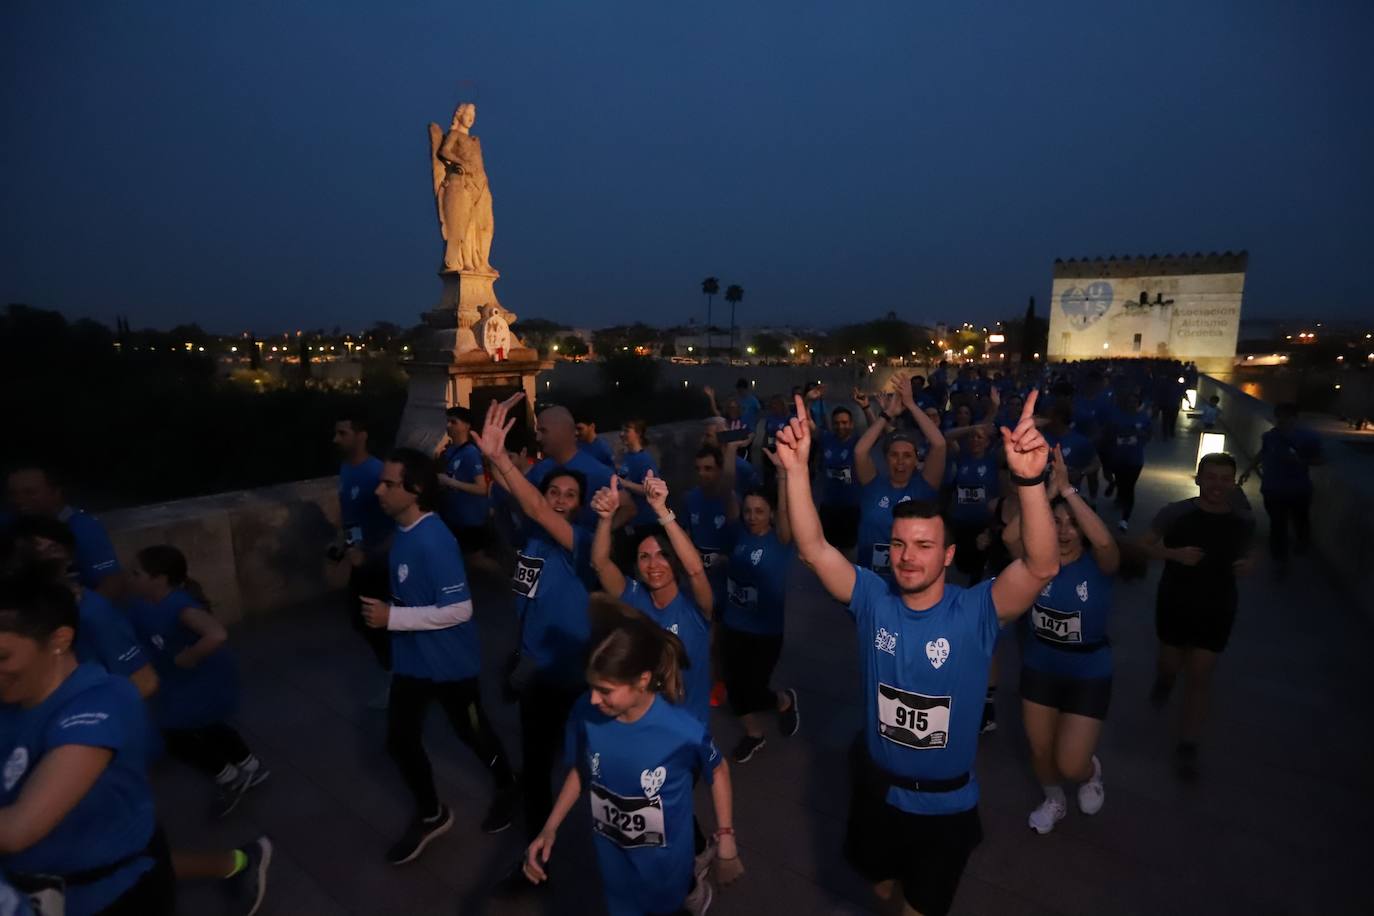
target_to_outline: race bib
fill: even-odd
[[[704,567],[709,569],[718,565],[725,559],[724,554],[717,551],[701,549],[699,550]]]
[[[1118,445],[1123,446],[1133,446],[1137,444],[1137,437],[1133,435],[1131,436],[1118,436],[1116,440]]]
[[[666,847],[663,807],[660,795],[652,798],[619,796],[599,784],[591,783],[590,792],[594,830],[622,848]]]
[[[957,486],[956,489],[956,496],[959,504],[980,504],[984,502],[986,493],[985,487],[980,486],[974,487]]]
[[[1037,636],[1050,642],[1065,644],[1081,644],[1083,640],[1081,625],[1081,616],[1079,611],[1071,611],[1065,612],[1052,609],[1036,604],[1031,609],[1031,623]]]
[[[881,571],[885,572],[890,570],[890,544],[875,544],[872,549],[871,562],[871,568],[874,572]]]
[[[950,696],[934,697],[901,690],[879,682],[878,689],[878,728],[880,736],[895,743],[914,749],[937,749],[947,746],[951,700]]]
[[[512,587],[514,592],[523,597],[532,599],[536,597],[539,581],[545,561],[542,557],[530,557],[520,554],[517,558],[517,562],[512,579]]]
[[[727,579],[727,589],[730,601],[735,605],[746,608],[756,608],[758,603],[758,592],[756,587],[738,584],[731,579]]]
[[[831,468],[826,469],[826,476],[830,479],[846,485],[852,483],[852,468],[847,467]]]

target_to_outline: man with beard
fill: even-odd
[[[948,912],[970,853],[981,840],[977,779],[972,771],[989,665],[1000,626],[1022,615],[1059,570],[1057,535],[1043,479],[1049,450],[1033,419],[1037,393],[1030,393],[1014,430],[1000,430],[1012,484],[1018,487],[1025,552],[996,578],[965,589],[945,582],[955,552],[950,531],[932,501],[912,500],[894,507],[890,536],[890,580],[853,564],[824,539],[807,477],[811,438],[804,405],[798,400],[795,419],[778,435],[777,455],[787,480],[790,521],[801,559],[813,569],[831,596],[845,604],[857,623],[865,728],[852,750],[854,777],[846,842],[846,857],[885,900],[891,898],[900,880],[907,913],[934,916]]]

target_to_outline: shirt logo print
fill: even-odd
[[[590,774],[594,777],[600,778],[600,753],[591,753],[589,759],[589,764]]]
[[[757,566],[761,560],[764,552],[762,548],[758,548],[750,554],[750,560],[753,565]]]
[[[26,747],[16,747],[6,761],[3,768],[3,785],[6,792],[11,791],[28,769],[29,757]]]
[[[895,633],[890,633],[884,628],[880,628],[877,632],[874,643],[875,649],[886,653],[895,657],[895,650],[897,639],[899,634]]]
[[[360,490],[360,486],[354,485],[350,491],[350,499],[355,500],[358,498]]]
[[[409,572],[408,564],[400,563],[397,569],[397,574],[398,582],[404,583],[408,577]]]
[[[1076,592],[1081,602],[1087,602],[1089,598],[1088,584],[1087,584],[1086,580],[1077,584]]]
[[[889,497],[885,496],[880,499],[878,504],[879,508],[887,509],[890,505],[890,501]]]
[[[933,667],[938,670],[948,658],[951,650],[949,641],[943,636],[933,641],[928,641],[926,645],[926,653]]]
[[[641,786],[647,798],[653,799],[659,792],[666,780],[666,767],[660,766],[652,770],[646,769],[641,772]]]

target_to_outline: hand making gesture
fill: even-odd
[[[667,500],[669,493],[668,485],[665,481],[655,475],[652,469],[646,472],[643,484],[645,491],[645,500],[654,511],[657,516],[662,517],[667,514]]]
[[[1068,469],[1059,445],[1056,445],[1053,450],[1051,460],[1051,475],[1049,483],[1049,493],[1052,498],[1056,495],[1064,495],[1071,485]]]
[[[591,508],[599,518],[607,521],[611,520],[619,506],[618,475],[611,475],[609,487],[599,489],[593,496],[591,502]]]
[[[1035,424],[1034,408],[1038,398],[1038,390],[1032,390],[1023,407],[1020,418],[1014,430],[1001,429],[1006,463],[1012,475],[1025,479],[1035,478],[1042,475],[1048,463],[1049,449],[1045,440]]]
[[[779,429],[776,436],[775,449],[768,457],[783,471],[804,477],[809,473],[808,466],[811,443],[810,425],[806,407],[801,396],[795,396],[796,415],[788,421],[787,425]]]
[[[494,400],[489,403],[484,423],[480,432],[474,428],[470,432],[470,437],[486,459],[495,462],[499,456],[505,456],[505,442],[509,432],[516,423],[517,418],[509,416],[510,411],[524,396],[523,392],[518,392],[510,397],[500,402]]]

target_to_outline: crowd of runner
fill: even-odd
[[[881,391],[851,390],[840,404],[818,383],[761,401],[745,379],[726,397],[711,389],[699,439],[672,463],[695,473],[686,492],[670,492],[645,422],[626,422],[612,450],[592,419],[547,405],[536,411],[537,460],[509,439],[527,409],[520,396],[447,412],[446,437],[433,455],[402,447],[375,457],[362,416],[338,419],[340,531],[327,553],[350,570],[346,615],[385,674],[386,750],[414,805],[384,859],[397,867],[419,858],[456,820],[437,790],[423,731],[433,704],[490,775],[491,797],[480,828],[493,834],[521,824],[527,843],[493,892],[518,895],[560,883],[558,835],[573,808],[587,804],[606,909],[613,914],[705,913],[717,890],[743,875],[730,773],[802,729],[801,696],[775,676],[785,645],[789,571],[798,560],[855,621],[862,720],[853,744],[845,857],[885,901],[928,916],[949,911],[968,858],[982,838],[974,760],[980,734],[995,730],[998,640],[1014,640],[1021,658],[1019,693],[1032,770],[1044,797],[1028,801],[1028,828],[1046,835],[1069,813],[1068,789],[1085,816],[1103,809],[1107,782],[1097,744],[1114,690],[1110,621],[1116,578],[1162,563],[1156,605],[1158,668],[1148,699],[1164,708],[1181,678],[1174,766],[1181,780],[1198,778],[1213,673],[1236,616],[1237,579],[1252,567],[1254,516],[1238,485],[1259,471],[1276,571],[1309,543],[1310,466],[1321,459],[1319,439],[1298,427],[1289,404],[1244,472],[1229,453],[1204,454],[1197,467],[1197,496],[1167,505],[1144,527],[1132,522],[1149,440],[1176,436],[1184,390],[1197,388],[1193,367],[1159,360],[1072,363],[1015,375],[967,369],[895,374]],[[170,914],[178,881],[221,880],[239,912],[256,913],[266,893],[273,844],[264,836],[235,849],[190,853],[160,829],[148,769],[163,753],[205,774],[211,816],[226,819],[270,771],[232,724],[239,701],[238,669],[224,628],[176,544],[148,544],[126,569],[97,519],[69,505],[51,468],[25,463],[8,470],[0,558],[0,914]],[[519,771],[486,713],[470,567],[505,565],[520,621],[519,647],[501,676],[519,702]],[[738,743],[722,754],[711,736],[714,706],[738,718]],[[1199,405],[1199,426],[1222,424],[1216,401]],[[710,812],[695,809],[694,787],[709,785]]]

